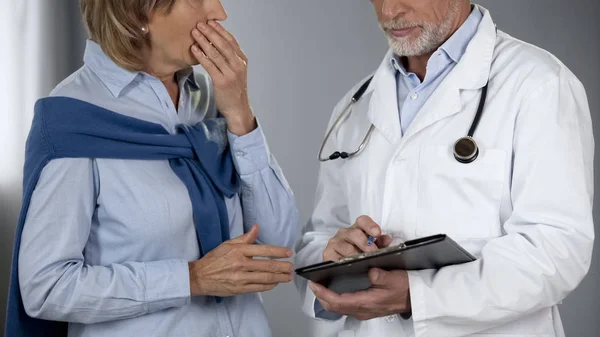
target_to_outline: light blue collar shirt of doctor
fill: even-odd
[[[69,321],[69,337],[133,336],[146,337],[269,337],[271,333],[260,295],[255,293],[229,297],[219,304],[211,297],[190,297],[188,262],[199,258],[199,247],[193,223],[191,202],[186,188],[170,167],[168,161],[148,161],[107,159],[65,158],[51,161],[44,169],[33,195],[22,237],[19,267],[22,294],[28,313],[41,319]],[[84,57],[84,66],[56,87],[50,96],[68,96],[89,102],[128,116],[160,124],[173,134],[178,124],[194,125],[203,119],[216,116],[216,107],[210,94],[208,77],[189,70],[177,73],[181,94],[177,109],[161,81],[145,73],[125,71],[112,62],[95,42],[88,40]],[[235,167],[241,178],[241,193],[230,199],[226,199],[232,237],[238,236],[255,224],[261,224],[258,242],[291,247],[295,240],[298,216],[293,194],[275,159],[269,151],[260,126],[249,134],[239,137],[228,134]]]
[[[396,72],[397,93],[398,107],[402,134],[405,134],[407,129],[423,106],[440,84],[452,70],[462,57],[470,41],[476,33],[480,22],[483,16],[478,7],[473,7],[471,14],[459,29],[441,46],[432,55],[427,64],[427,71],[423,83],[415,73],[407,72],[397,56],[390,59],[392,70]]]

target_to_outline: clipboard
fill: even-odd
[[[323,285],[336,293],[350,293],[367,289],[371,286],[368,276],[368,271],[372,268],[378,268],[384,270],[414,270],[437,269],[447,266],[471,262],[477,259],[444,233],[407,241],[402,244],[380,249],[372,252],[367,252],[344,258],[337,262],[328,261],[299,268],[295,270],[296,274],[304,278]]]

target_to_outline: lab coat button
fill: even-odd
[[[412,94],[411,97],[412,100],[416,100],[418,98],[418,94],[416,92]]]
[[[386,322],[391,323],[395,321],[395,315],[389,315],[391,316],[386,316],[385,319]]]

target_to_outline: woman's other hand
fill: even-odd
[[[248,60],[234,36],[215,21],[210,20],[207,24],[203,22],[198,23],[196,28],[191,33],[196,42],[192,47],[192,52],[199,62],[206,70],[212,79],[217,107],[227,120],[229,130],[239,136],[249,133],[257,127],[256,122],[250,106],[247,88],[247,64]]]
[[[288,248],[266,245],[260,245],[254,244],[258,236],[259,229],[256,224],[248,233],[223,243],[200,259],[189,264],[190,272],[190,286],[192,296],[216,296],[225,297],[248,293],[269,291],[280,283],[286,283],[292,281],[293,264],[289,262],[266,259],[252,259],[256,257],[281,258],[290,258],[294,253]]]

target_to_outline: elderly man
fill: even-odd
[[[424,270],[369,270],[370,289],[341,295],[322,285],[296,277],[306,314],[321,320],[346,320],[338,336],[420,336],[565,336],[556,305],[577,287],[589,269],[594,238],[592,211],[594,142],[586,93],[580,81],[552,54],[516,39],[497,29],[488,10],[465,0],[371,0],[390,47],[378,69],[355,86],[336,106],[322,150],[315,209],[297,246],[297,268],[379,249],[396,243],[441,233],[447,234],[477,259],[471,262]]]

